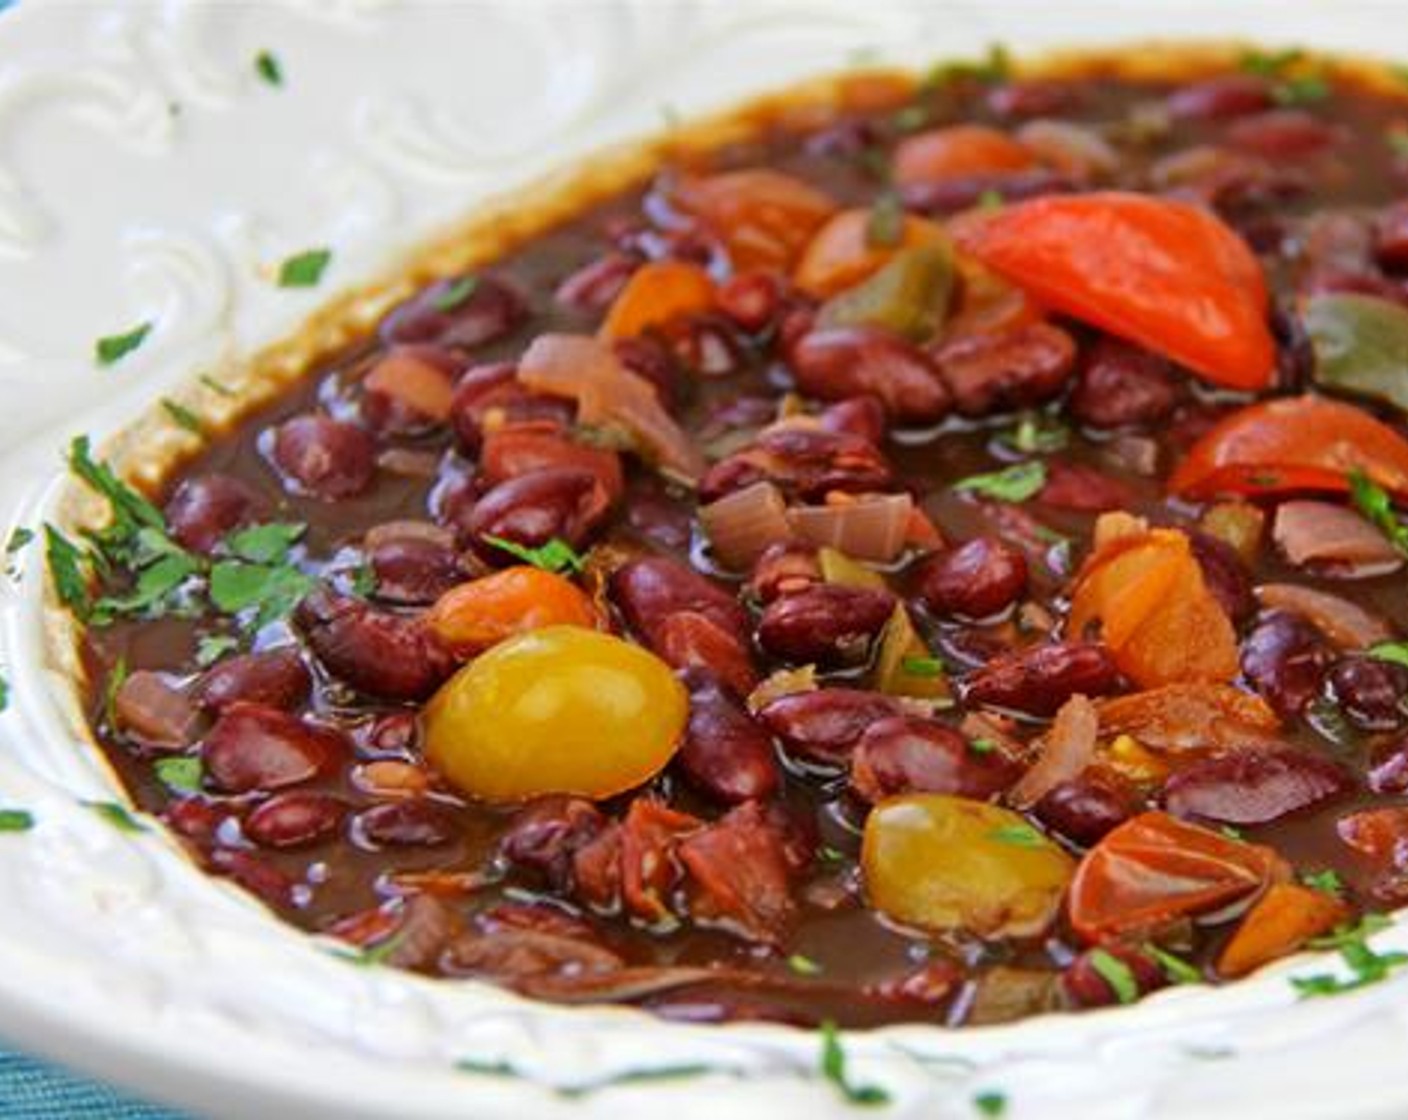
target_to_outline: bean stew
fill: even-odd
[[[1408,901],[1408,524],[1408,100],[1344,68],[1292,51],[1169,78],[1129,76],[1099,62],[1041,79],[1013,75],[1004,57],[938,69],[925,80],[857,76],[840,108],[760,116],[751,135],[665,164],[654,177],[466,274],[443,276],[392,310],[376,330],[210,441],[153,495],[139,494],[78,440],[71,464],[112,506],[108,526],[85,537],[48,531],[53,585],[83,625],[91,727],[139,809],[161,818],[205,868],[250,890],[282,918],[348,944],[365,962],[499,983],[546,1001],[629,1003],[676,1020],[974,1024],[1135,1000],[1167,984],[1229,981],[1307,947],[1341,947],[1350,970],[1300,980],[1306,995],[1358,987],[1400,963],[1365,944],[1381,914]]]

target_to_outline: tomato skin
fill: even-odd
[[[1290,872],[1273,849],[1228,838],[1222,834],[1186,823],[1162,811],[1147,811],[1115,828],[1087,853],[1077,868],[1068,893],[1068,915],[1075,933],[1090,942],[1146,933],[1177,918],[1212,912],[1261,892],[1271,881],[1284,880]]]
[[[941,181],[978,175],[1020,172],[1036,167],[1037,160],[1031,151],[1001,131],[983,125],[956,125],[919,133],[905,139],[896,147],[893,164],[894,181],[900,185]]]
[[[965,223],[954,231],[961,247],[1026,290],[1039,303],[1132,341],[1180,362],[1214,384],[1238,390],[1258,390],[1272,384],[1275,366],[1275,343],[1267,323],[1268,295],[1261,267],[1247,244],[1213,214],[1190,204],[1116,191],[1066,196],[1048,196],[1006,206],[981,221]]]
[[[793,276],[794,283],[801,290],[824,300],[860,283],[878,271],[901,250],[945,242],[943,230],[938,224],[914,215],[904,214],[900,234],[894,245],[873,245],[868,235],[873,213],[868,207],[844,210],[830,218],[807,243]]]
[[[1361,470],[1377,484],[1397,494],[1408,494],[1408,440],[1361,409],[1340,401],[1308,395],[1264,401],[1248,406],[1223,419],[1198,440],[1175,469],[1168,482],[1169,492],[1182,497],[1205,498],[1224,493],[1267,496],[1302,491],[1348,492],[1350,471]]]
[[[612,304],[599,331],[599,337],[606,341],[637,336],[649,330],[662,327],[677,317],[709,310],[714,304],[714,285],[707,272],[697,265],[685,261],[661,260],[648,263],[636,270]]]

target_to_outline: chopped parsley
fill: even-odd
[[[1330,935],[1310,941],[1308,946],[1313,949],[1336,949],[1351,973],[1348,977],[1327,973],[1291,978],[1292,985],[1304,999],[1338,994],[1359,989],[1386,979],[1394,970],[1408,963],[1408,952],[1399,951],[1377,952],[1368,943],[1368,938],[1391,924],[1386,914],[1365,914],[1356,925],[1342,927]]]
[[[1275,51],[1249,50],[1243,53],[1238,62],[1238,67],[1245,73],[1266,77],[1279,77],[1292,67],[1303,61],[1307,57],[1303,48],[1294,47]]]
[[[978,209],[984,212],[989,212],[1001,210],[1007,202],[1002,192],[994,188],[986,188],[979,193],[976,202]]]
[[[224,545],[227,551],[237,558],[254,563],[270,564],[286,561],[290,551],[306,532],[306,524],[294,522],[270,522],[234,531],[225,538]]]
[[[1002,443],[1021,454],[1029,454],[1056,452],[1065,449],[1069,442],[1070,430],[1057,419],[1035,414],[1028,414],[1021,417],[1014,429],[999,438]]]
[[[218,395],[226,397],[231,397],[235,396],[233,391],[215,378],[207,374],[203,374],[198,379],[200,383]]]
[[[985,737],[980,737],[969,740],[968,748],[973,754],[984,755],[994,753],[998,748],[997,742],[993,739]]]
[[[0,675],[0,711],[7,710],[9,703],[9,684],[7,679],[2,675]]]
[[[900,244],[904,234],[905,210],[899,194],[892,190],[885,190],[876,196],[869,212],[866,227],[866,242],[873,247],[894,247]]]
[[[209,582],[209,596],[212,603],[220,612],[236,615],[252,610],[249,627],[256,631],[289,614],[316,585],[313,578],[292,565],[254,563],[241,560],[222,560],[211,567]]]
[[[943,675],[945,668],[944,662],[938,657],[911,655],[901,658],[901,667],[904,673],[917,677],[928,678],[936,678]]]
[[[262,50],[255,56],[254,67],[259,77],[269,85],[277,87],[283,85],[283,73],[280,61],[273,53],[267,50]]]
[[[206,634],[201,636],[197,644],[196,655],[196,663],[203,668],[212,665],[227,653],[238,649],[241,643],[238,637],[228,634]]]
[[[498,536],[486,535],[483,539],[500,550],[544,571],[560,574],[566,572],[582,572],[585,560],[570,545],[557,537],[538,547],[528,547]]]
[[[80,620],[87,620],[91,609],[91,598],[88,579],[84,571],[84,553],[49,523],[44,524],[47,563],[60,601]]]
[[[1195,984],[1204,982],[1203,974],[1195,966],[1178,956],[1153,943],[1145,943],[1142,947],[1142,951],[1156,962],[1170,981],[1179,984]]]
[[[162,398],[161,404],[164,410],[174,422],[184,429],[196,435],[203,435],[204,430],[200,418],[188,408],[169,398]]]
[[[997,471],[970,476],[952,484],[952,490],[969,492],[1009,503],[1021,503],[1035,496],[1046,485],[1047,475],[1045,464],[1039,460],[1032,460],[1007,467]]]
[[[848,1077],[846,1070],[847,1060],[835,1022],[831,1020],[824,1020],[820,1026],[821,1042],[819,1070],[822,1077],[834,1085],[843,1098],[850,1103],[868,1107],[886,1104],[890,1099],[890,1094],[879,1086],[868,1084],[857,1084]]]
[[[155,325],[148,320],[125,332],[100,338],[95,342],[95,356],[99,365],[105,366],[113,365],[142,345]]]
[[[0,809],[0,833],[27,832],[35,826],[35,818],[31,812],[21,809]]]
[[[1338,897],[1343,895],[1345,887],[1340,875],[1332,869],[1325,869],[1320,871],[1302,873],[1301,878],[1302,883],[1313,889]]]
[[[457,308],[471,298],[477,289],[479,282],[477,276],[469,275],[457,280],[434,297],[432,305],[436,311],[448,312]]]
[[[351,580],[352,591],[357,595],[363,598],[367,598],[375,594],[378,586],[378,581],[374,569],[371,564],[364,563],[356,568],[353,572]]]
[[[1400,553],[1408,554],[1408,527],[1400,522],[1393,509],[1392,501],[1388,493],[1369,478],[1363,471],[1357,469],[1350,472],[1348,476],[1353,503],[1362,515],[1378,528]]]
[[[1130,967],[1123,961],[1103,948],[1095,948],[1089,955],[1090,964],[1096,973],[1107,983],[1120,1004],[1131,1004],[1139,998],[1139,986]]]
[[[789,969],[798,975],[813,976],[821,974],[823,970],[822,966],[813,959],[803,954],[797,953],[788,957],[786,962]]]
[[[1046,842],[1041,833],[1029,824],[1022,823],[996,827],[987,833],[987,838],[997,842],[1019,847],[1033,848],[1041,846]]]
[[[128,833],[142,833],[148,831],[147,826],[135,818],[127,808],[117,802],[109,801],[85,801],[84,804],[117,830]]]
[[[203,766],[200,758],[192,756],[179,756],[159,759],[155,764],[154,770],[159,780],[171,790],[181,793],[197,793],[201,791],[203,775]]]
[[[921,86],[926,89],[938,89],[955,83],[970,82],[987,85],[1005,81],[1011,74],[1011,60],[1007,49],[1000,43],[992,43],[989,48],[986,57],[977,61],[953,61],[940,64],[929,72]]]
[[[823,864],[832,865],[839,865],[845,863],[847,859],[845,853],[834,847],[822,844],[816,849],[816,861]]]
[[[26,547],[34,538],[34,531],[24,526],[16,526],[12,532],[5,547],[6,556],[13,556]]]
[[[1408,642],[1398,641],[1389,641],[1375,644],[1368,649],[1368,653],[1374,658],[1408,667]]]
[[[1241,842],[1244,838],[1244,833],[1239,829],[1230,825],[1221,825],[1218,830],[1223,836],[1231,840]]]
[[[977,1093],[972,1099],[973,1108],[981,1116],[992,1118],[1000,1118],[1006,1114],[1008,1102],[1005,1094],[999,1091],[989,1090]]]
[[[280,266],[278,276],[278,285],[285,288],[312,287],[318,284],[332,257],[331,249],[317,248],[298,253],[284,260]]]
[[[1322,75],[1312,73],[1287,78],[1276,83],[1272,90],[1273,99],[1281,106],[1290,106],[1311,104],[1327,100],[1331,93],[1330,83]]]
[[[397,930],[373,946],[354,946],[348,950],[338,949],[334,954],[360,967],[378,967],[384,965],[392,954],[399,946],[404,938],[404,930]]]

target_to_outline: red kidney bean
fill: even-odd
[[[1174,118],[1186,120],[1217,121],[1259,112],[1273,107],[1275,103],[1271,83],[1263,76],[1247,74],[1234,74],[1202,80],[1179,88],[1166,98],[1167,109]]]
[[[864,659],[872,642],[893,613],[897,599],[888,591],[830,584],[820,584],[774,601],[762,612],[757,629],[757,642],[771,655],[796,663],[853,664]]]
[[[215,787],[230,793],[280,789],[331,773],[348,754],[348,744],[341,734],[329,728],[312,725],[274,707],[238,701],[223,710],[203,742],[202,753],[205,774]]]
[[[536,873],[557,889],[566,889],[572,878],[574,853],[605,830],[608,821],[592,804],[584,799],[562,795],[551,795],[534,801],[519,812],[508,825],[499,841],[500,851],[510,863]]]
[[[407,536],[382,540],[369,550],[367,558],[375,580],[375,597],[401,605],[418,605],[430,603],[466,578],[458,553],[448,544],[423,536]]]
[[[1205,584],[1234,623],[1240,623],[1251,617],[1257,606],[1250,576],[1235,549],[1225,541],[1197,530],[1188,531],[1192,553],[1199,565]]]
[[[658,645],[655,650],[666,663],[677,669],[703,668],[713,672],[739,696],[746,696],[758,682],[748,642],[736,633],[726,630],[704,615],[693,611],[679,611],[664,618],[657,631]]]
[[[817,428],[782,425],[761,431],[754,446],[721,461],[708,471],[700,484],[700,501],[709,502],[759,480],[771,480],[787,491],[807,498],[822,499],[829,491],[870,492],[888,489],[893,479],[890,465],[872,443],[854,434]]]
[[[216,873],[231,879],[272,907],[280,909],[294,908],[297,885],[292,877],[248,851],[221,848],[209,853],[210,865]]]
[[[1100,512],[1131,507],[1136,496],[1127,484],[1087,465],[1056,460],[1047,463],[1046,480],[1037,500],[1046,505],[1061,509],[1083,512]]]
[[[804,590],[823,581],[817,550],[812,546],[782,542],[778,542],[765,549],[755,562],[747,586],[748,593],[765,606],[780,597]]]
[[[118,689],[114,701],[114,712],[118,729],[148,747],[165,750],[184,748],[194,739],[200,713],[192,700],[163,674],[139,669],[126,678]]]
[[[646,557],[629,562],[612,574],[608,593],[632,630],[657,652],[661,644],[663,627],[669,616],[687,611],[701,615],[730,635],[745,640],[749,626],[748,615],[731,594],[680,562],[662,557]]]
[[[880,401],[871,395],[843,400],[824,409],[818,416],[819,423],[824,430],[854,435],[878,447],[886,440],[887,430],[885,410]]]
[[[424,345],[397,346],[382,356],[392,360],[392,364],[383,369],[398,371],[390,379],[393,383],[386,387],[378,387],[376,370],[380,359],[370,366],[358,404],[358,414],[367,428],[378,435],[411,436],[427,433],[446,421],[447,415],[443,401],[426,412],[395,393],[395,378],[406,368],[402,362],[426,376],[439,376],[445,399],[451,398],[454,384],[464,368],[464,362],[451,352],[436,346]]]
[[[940,420],[950,409],[950,394],[932,360],[923,350],[883,330],[864,326],[812,330],[788,349],[788,360],[800,391],[821,400],[836,401],[863,395],[873,396],[881,402],[888,416],[898,424],[929,424]]]
[[[463,279],[442,279],[419,292],[387,315],[378,330],[385,343],[429,343],[461,349],[472,349],[507,335],[527,316],[527,307],[522,297],[504,282],[494,277],[481,274],[474,278],[472,290],[459,300],[452,299]]]
[[[1408,667],[1368,656],[1349,656],[1339,661],[1329,670],[1326,679],[1329,694],[1350,722],[1364,731],[1389,731],[1400,727],[1408,714],[1405,710],[1405,700],[1408,696]]]
[[[612,501],[619,499],[624,489],[624,479],[619,453],[611,449],[595,447],[572,440],[557,425],[537,422],[506,425],[488,435],[483,444],[478,466],[478,478],[484,484],[492,486],[541,469],[568,468],[588,470],[596,476]]]
[[[963,336],[940,344],[932,351],[958,411],[969,416],[982,416],[992,412],[1037,406],[1061,394],[1075,366],[1076,346],[1069,333],[1047,323],[1035,323],[1001,333]]]
[[[1095,954],[1102,953],[1113,957],[1125,966],[1134,982],[1137,996],[1142,996],[1167,985],[1167,980],[1160,965],[1147,955],[1132,947],[1116,944],[1112,944],[1082,951],[1067,967],[1061,977],[1062,988],[1067,997],[1075,1006],[1088,1008],[1114,1005],[1127,999],[1107,980],[1095,963]]]
[[[805,149],[810,154],[852,160],[867,150],[880,144],[883,138],[874,122],[858,118],[851,118],[838,121],[809,136],[805,143]]]
[[[554,291],[554,301],[565,308],[587,315],[602,315],[614,301],[638,267],[643,263],[639,254],[609,251],[569,274]]]
[[[187,478],[180,483],[165,507],[164,513],[173,538],[186,549],[208,554],[230,530],[263,520],[267,516],[269,505],[262,495],[241,479],[218,473],[208,473]]]
[[[1167,360],[1141,347],[1103,336],[1084,358],[1075,380],[1069,402],[1070,413],[1081,423],[1097,428],[1114,428],[1126,426],[1156,424],[1171,412],[1178,400],[1178,386]]]
[[[272,458],[288,489],[330,501],[357,496],[371,484],[375,471],[375,443],[362,428],[319,414],[305,414],[286,421],[275,430],[272,445]]]
[[[698,378],[719,378],[729,376],[740,371],[744,366],[743,348],[730,321],[721,315],[697,314],[687,318],[680,333],[673,340],[673,352],[682,364]]]
[[[1275,109],[1252,116],[1243,117],[1230,125],[1227,131],[1227,139],[1233,146],[1274,159],[1283,159],[1312,154],[1339,142],[1342,135],[1340,129],[1301,109]]]
[[[530,548],[542,546],[557,538],[575,548],[582,547],[608,514],[612,499],[594,472],[573,467],[539,469],[496,485],[479,500],[467,520],[468,535],[477,555],[496,565],[522,562],[485,539],[493,536]]]
[[[417,700],[427,698],[455,669],[456,663],[418,619],[380,611],[361,600],[321,588],[308,595],[295,611],[294,621],[312,650],[330,674],[361,693],[393,700]]]
[[[1408,794],[1408,738],[1399,738],[1377,748],[1372,755],[1368,777],[1369,788],[1377,794]]]
[[[423,798],[406,798],[377,805],[358,813],[353,824],[354,833],[373,847],[432,847],[446,844],[455,838],[457,829],[454,817],[445,806]]]
[[[932,720],[911,716],[898,716],[874,722],[861,735],[851,759],[850,787],[862,800],[874,804],[890,796],[913,792],[941,793],[982,800],[988,799],[1012,785],[1021,774],[1021,767],[999,751],[976,752],[960,732]]]
[[[978,174],[905,184],[900,189],[901,198],[907,210],[929,215],[944,216],[975,207],[986,197],[996,197],[1007,203],[1052,194],[1070,193],[1079,186],[1071,177],[1045,169],[1018,172]]]
[[[171,829],[201,848],[208,847],[214,844],[222,824],[235,814],[230,806],[210,801],[199,795],[182,797],[169,803],[163,811],[163,818]]]
[[[682,552],[689,548],[692,538],[692,507],[671,496],[654,480],[638,476],[631,481],[625,503],[624,515],[627,525],[642,539],[663,549]]]
[[[969,702],[1017,710],[1036,715],[1053,715],[1074,693],[1096,696],[1112,692],[1118,684],[1118,672],[1106,648],[1096,643],[1062,642],[1030,647],[998,656],[969,674],[963,682],[963,693]]]
[[[1018,118],[1065,116],[1078,109],[1086,99],[1085,91],[1078,85],[1069,82],[1030,79],[1003,83],[990,90],[986,98],[988,108],[999,117]]]
[[[615,340],[612,344],[613,351],[622,364],[651,384],[662,404],[670,411],[677,405],[680,394],[681,373],[675,352],[659,338],[652,335],[639,335]]]
[[[1379,264],[1386,268],[1398,271],[1408,269],[1408,201],[1398,201],[1379,212],[1374,225],[1374,254]]]
[[[995,537],[976,537],[957,547],[925,558],[914,571],[918,599],[931,611],[940,615],[954,614],[973,619],[985,619],[1007,609],[1025,593],[1029,576],[1025,555],[1018,549]]]
[[[369,750],[383,754],[406,755],[416,749],[419,735],[417,716],[413,712],[398,711],[380,714],[364,729],[363,740]]]
[[[202,708],[217,713],[237,702],[248,701],[288,711],[298,708],[307,697],[311,686],[311,678],[297,648],[285,647],[226,658],[205,672],[196,683],[194,694]]]
[[[1086,773],[1060,783],[1047,792],[1034,806],[1033,813],[1046,828],[1081,846],[1091,847],[1115,827],[1137,813],[1142,807],[1135,791],[1118,777]]]
[[[775,274],[767,272],[748,272],[732,276],[717,289],[715,301],[720,311],[742,329],[751,333],[758,333],[771,324],[782,307],[782,282]]]
[[[1319,631],[1298,616],[1276,611],[1260,623],[1249,633],[1242,645],[1241,666],[1248,680],[1267,702],[1284,718],[1295,717],[1319,693],[1324,675],[1330,660],[1330,653]]]
[[[1162,790],[1165,809],[1179,817],[1194,817],[1236,825],[1265,823],[1346,792],[1354,782],[1345,768],[1327,758],[1297,751],[1273,749],[1248,749],[1205,759],[1178,770],[1167,779]]]
[[[675,760],[692,786],[715,800],[729,804],[770,797],[778,789],[781,777],[769,735],[749,714],[719,679],[706,671],[694,670],[684,676],[690,693],[690,711],[684,739]]]
[[[276,795],[254,809],[245,820],[243,830],[247,837],[262,846],[282,849],[306,846],[327,838],[337,830],[346,811],[346,805],[340,799],[324,794],[305,792],[291,792]]]
[[[757,712],[757,717],[784,745],[791,753],[813,761],[838,765],[847,761],[861,736],[869,726],[877,721],[900,713],[900,707],[893,698],[876,692],[845,688],[827,688],[784,696],[770,702]]]
[[[575,408],[568,400],[531,393],[516,381],[516,367],[513,363],[501,362],[471,367],[460,379],[451,402],[450,423],[461,448],[471,456],[477,452],[487,431],[506,425],[538,422],[569,428],[575,419]]]

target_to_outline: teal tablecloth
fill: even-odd
[[[0,1116],[7,1120],[184,1120],[180,1115],[167,1109],[141,1103],[107,1087],[81,1079],[55,1066],[0,1049]]]

